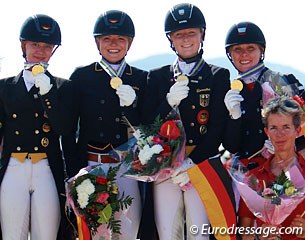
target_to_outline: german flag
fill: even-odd
[[[78,235],[80,236],[78,236],[79,238],[77,239],[82,240],[91,240],[91,236],[90,231],[87,225],[83,219],[81,217],[77,216]]]
[[[222,229],[226,229],[238,226],[237,225],[237,220],[235,208],[235,200],[231,180],[229,175],[223,165],[219,157],[205,160],[199,164],[191,168],[187,171],[191,182],[195,188],[199,195],[206,210],[211,226],[215,229],[218,227]],[[223,230],[215,234],[216,239],[226,240],[237,239],[236,234],[227,235],[221,234],[225,230]]]

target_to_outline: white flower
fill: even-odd
[[[138,156],[141,163],[143,165],[147,164],[147,163],[151,158],[154,154],[159,154],[163,149],[164,148],[160,145],[159,144],[155,145],[150,148],[149,145],[145,145],[142,150],[141,149]]]
[[[88,194],[84,193],[78,193],[78,195],[77,193],[78,197],[77,201],[82,209],[86,207],[88,204],[89,197]]]
[[[82,182],[82,183],[77,186],[76,189],[78,198],[77,200],[81,208],[85,208],[86,207],[88,203],[89,195],[90,195],[95,192],[95,187],[90,180],[91,179],[87,179],[83,181]]]
[[[76,190],[78,193],[81,192],[87,193],[89,195],[93,193],[94,193],[95,189],[95,187],[90,180],[91,179],[85,179],[83,182],[76,187]]]
[[[153,138],[155,137],[152,136],[150,136],[146,138],[147,142],[151,145],[153,144]]]
[[[146,141],[142,138],[140,138],[139,140],[138,138],[137,145],[138,145],[140,149],[144,149],[142,148],[146,145]]]

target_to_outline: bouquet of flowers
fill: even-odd
[[[68,205],[72,208],[76,216],[86,223],[92,235],[95,235],[98,231],[100,235],[103,230],[103,236],[109,236],[113,233],[120,233],[120,220],[116,220],[114,216],[115,213],[131,205],[133,200],[130,196],[124,197],[124,192],[119,198],[119,190],[116,184],[116,175],[121,165],[114,167],[110,167],[107,175],[102,169],[100,164],[96,166],[92,166],[81,169],[77,175],[70,179],[68,183],[67,196]],[[104,226],[101,230],[100,226]]]
[[[276,226],[281,224],[291,213],[297,206],[300,203],[304,200],[305,190],[305,180],[299,169],[296,165],[292,166],[288,171],[281,173],[275,181],[268,183],[261,179],[256,178],[256,176],[249,174],[248,170],[240,165],[235,168],[232,167],[229,172],[236,186],[238,191],[248,208],[254,215],[256,217],[268,224]]]
[[[179,114],[176,109],[173,109],[167,116],[166,120],[161,119],[158,115],[153,124],[146,126],[140,126],[135,135],[137,140],[131,145],[122,161],[127,165],[127,170],[124,174],[124,176],[142,181],[154,181],[159,180],[161,181],[167,179],[175,169],[181,165],[183,160],[185,157],[185,132]]]
[[[298,85],[297,83],[293,84],[289,84],[285,76],[278,72],[270,71],[272,70],[269,70],[265,71],[260,80],[261,85],[263,90],[263,105],[265,105],[270,99],[275,97],[284,95],[288,97],[292,97],[299,94],[299,90]]]

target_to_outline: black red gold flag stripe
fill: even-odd
[[[204,205],[211,225],[214,229],[218,228],[227,229],[230,227],[237,227],[237,220],[235,208],[235,200],[231,180],[229,175],[221,162],[220,158],[214,158],[212,159],[207,159],[191,168],[187,171],[191,182],[200,196],[201,200]],[[233,240],[237,239],[235,234],[228,235],[224,234],[216,234],[215,237],[222,240]]]

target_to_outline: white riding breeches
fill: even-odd
[[[205,234],[201,234],[200,229],[203,225],[209,225],[209,221],[205,209],[197,192],[193,187],[184,192],[181,189],[177,184],[173,184],[171,179],[159,184],[155,181],[154,186],[154,198],[155,220],[160,240],[184,240],[184,225],[186,222],[186,234],[188,240],[209,240],[209,235]],[[191,229],[194,225],[198,227],[199,231],[197,234],[194,234]]]
[[[56,239],[60,222],[60,206],[58,194],[53,176],[47,159],[43,159],[34,164],[28,158],[23,162],[11,157],[0,188],[0,217],[2,232],[2,236],[4,240],[27,240],[30,231],[31,240],[52,240]]]

